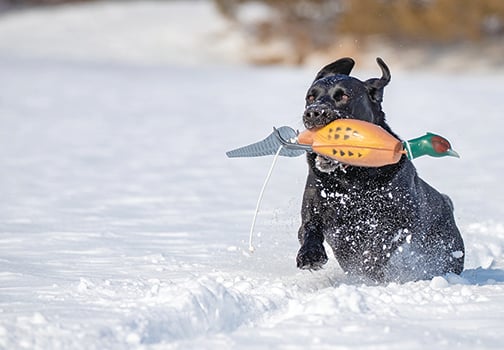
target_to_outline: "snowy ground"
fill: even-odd
[[[263,138],[275,124],[301,128],[302,97],[315,72],[308,69],[253,68],[242,66],[165,64],[149,59],[121,60],[97,49],[87,57],[71,55],[53,48],[31,50],[26,40],[37,40],[18,27],[19,46],[5,31],[22,23],[35,25],[52,14],[38,11],[0,18],[0,296],[0,349],[158,349],[175,348],[266,349],[500,349],[504,340],[504,190],[501,185],[504,169],[501,137],[504,75],[480,74],[396,73],[384,99],[390,125],[406,139],[430,130],[449,137],[462,159],[416,159],[419,174],[454,200],[457,220],[466,244],[466,269],[461,276],[442,276],[414,283],[366,286],[345,277],[333,259],[323,271],[312,273],[295,269],[300,203],[306,171],[302,158],[280,159],[267,190],[256,230],[257,251],[251,256],[247,250],[248,231],[257,196],[272,158],[226,159],[224,151]],[[92,5],[83,12],[100,17],[104,7]],[[356,75],[366,79],[377,70]]]

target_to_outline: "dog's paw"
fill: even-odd
[[[323,265],[327,263],[328,259],[326,252],[323,245],[312,244],[310,245],[303,245],[300,249],[297,255],[297,267],[301,269],[316,270],[321,269]]]

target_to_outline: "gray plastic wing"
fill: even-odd
[[[280,146],[285,145],[278,136],[279,134],[283,140],[290,140],[297,137],[297,132],[293,129],[287,126],[283,126],[278,128],[264,140],[245,146],[226,152],[226,155],[231,158],[238,157],[256,157],[276,154]],[[292,157],[300,156],[305,153],[305,150],[297,149],[290,149],[287,147],[283,147],[280,153],[281,156]]]

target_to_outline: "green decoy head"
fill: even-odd
[[[431,133],[427,133],[427,134],[418,138],[413,139],[403,142],[404,148],[407,152],[408,158],[413,159],[424,155],[428,155],[434,157],[438,157],[451,156],[459,158],[459,154],[451,148],[450,142],[445,138],[441,136]]]

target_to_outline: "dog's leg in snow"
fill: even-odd
[[[315,184],[312,176],[308,176],[306,187],[304,194],[301,214],[302,216],[302,223],[298,233],[298,237],[301,247],[297,256],[297,267],[302,269],[319,270],[328,260],[328,258],[323,245],[324,239],[322,228],[322,219],[317,211],[320,206],[316,204],[317,200]]]

